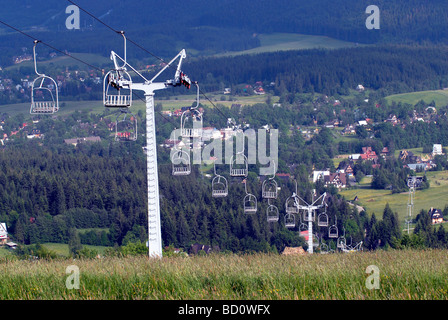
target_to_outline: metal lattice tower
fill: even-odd
[[[415,179],[416,178],[412,177],[408,179],[408,183],[409,191],[408,195],[407,212],[407,217],[405,221],[407,225],[407,231],[409,236],[410,232],[410,225],[412,221],[412,219],[414,208],[415,187]]]

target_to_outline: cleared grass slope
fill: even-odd
[[[331,254],[325,255],[286,256],[273,254],[231,255],[220,254],[207,256],[177,257],[150,260],[146,257],[110,258],[87,260],[22,261],[16,260],[0,260],[0,299],[122,299],[153,299],[170,300],[189,299],[198,300],[207,299],[280,300],[311,299],[325,300],[330,299],[349,300],[372,299],[446,299],[448,284],[448,267],[447,250],[406,250],[400,251],[391,250],[385,251]],[[80,273],[80,289],[66,289],[66,268],[71,265],[77,265]],[[366,287],[367,274],[365,268],[373,264],[379,268],[379,289],[371,290]]]

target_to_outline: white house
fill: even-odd
[[[434,156],[437,155],[441,155],[443,154],[442,145],[440,144],[433,144],[433,149],[432,153]]]
[[[326,176],[330,175],[330,171],[328,170],[324,170],[326,171],[313,171],[313,183],[314,183],[319,179],[322,177],[323,179]]]
[[[367,126],[368,124],[366,120],[360,120],[359,122],[358,120],[358,125],[361,126]]]

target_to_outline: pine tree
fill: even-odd
[[[78,233],[76,229],[72,228],[68,230],[68,240],[69,252],[74,256],[76,256],[82,249],[81,241]]]

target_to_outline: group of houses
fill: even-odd
[[[431,153],[427,154],[416,155],[411,151],[405,150],[401,150],[399,154],[399,159],[403,161],[405,164],[404,166],[409,168],[414,171],[425,171],[430,170],[436,166],[433,158],[440,155],[444,155],[443,149],[441,144],[433,144],[433,149]]]

